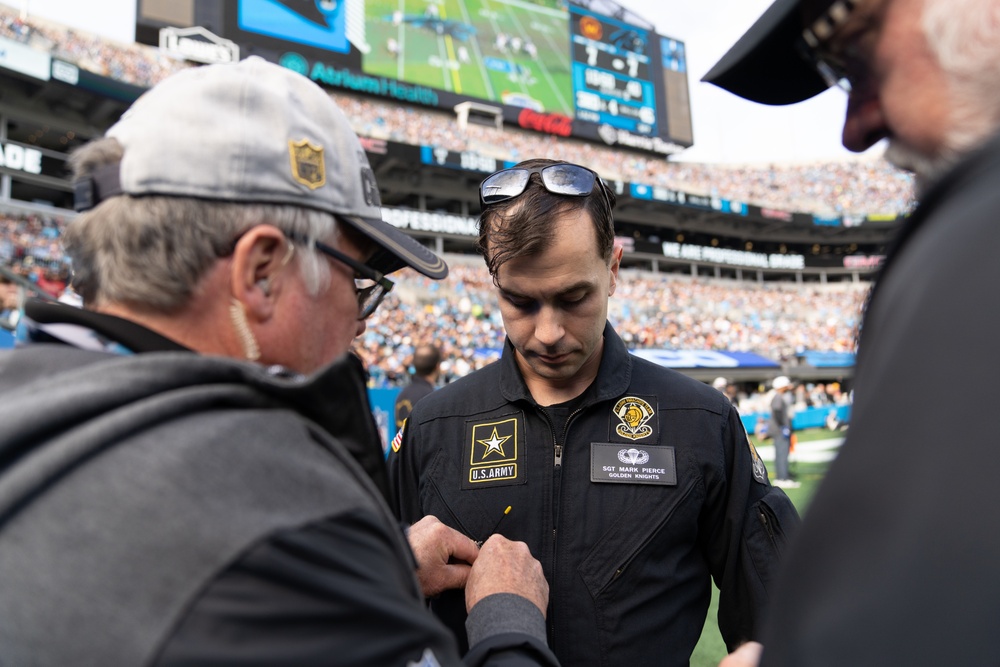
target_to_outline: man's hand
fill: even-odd
[[[481,599],[496,593],[511,593],[522,596],[536,605],[545,617],[549,595],[549,586],[543,574],[541,565],[531,554],[526,544],[522,542],[513,542],[498,534],[493,534],[483,545],[466,583],[465,593],[467,610],[471,610]]]
[[[757,667],[761,657],[763,648],[762,644],[755,642],[747,642],[739,647],[737,650],[730,654],[720,662],[719,667]]]
[[[407,536],[418,565],[416,573],[422,591],[425,597],[434,597],[446,590],[463,588],[469,576],[472,563],[477,559],[478,549],[471,539],[440,522],[435,516],[427,515],[409,528]]]

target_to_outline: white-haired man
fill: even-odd
[[[993,415],[972,397],[990,395],[996,368],[1000,266],[994,253],[1000,245],[1000,137],[1000,0],[777,0],[704,79],[754,101],[775,104],[799,102],[837,83],[849,90],[842,142],[858,152],[888,138],[888,159],[917,173],[921,203],[905,223],[882,268],[865,316],[857,367],[852,425],[846,444],[817,495],[773,595],[761,665],[977,665],[997,662],[995,635],[1000,595],[1000,522],[997,472],[1000,468]],[[919,385],[927,409],[913,405],[912,389]],[[740,659],[753,661],[761,646],[748,645]]]
[[[0,640],[0,663],[7,665],[441,665],[461,662],[452,636],[425,610],[408,544],[386,504],[387,482],[361,364],[347,349],[392,284],[384,275],[407,265],[435,280],[448,273],[442,260],[381,220],[375,176],[349,123],[327,94],[306,78],[255,57],[237,64],[208,66],[174,75],[143,95],[117,124],[74,156],[78,208],[86,211],[69,226],[66,241],[85,309],[37,303],[21,322],[27,346],[0,356]],[[543,637],[547,590],[540,567],[523,544],[495,538],[482,546],[431,521],[411,529],[422,581],[436,576],[464,580],[474,643],[466,661],[476,664],[554,664]],[[472,565],[447,564],[451,556]]]

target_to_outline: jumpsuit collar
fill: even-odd
[[[604,342],[602,357],[597,376],[592,384],[584,391],[590,397],[585,401],[585,405],[617,397],[626,391],[631,380],[633,360],[624,343],[615,331],[610,322],[606,322],[603,334]],[[535,404],[517,365],[514,348],[509,338],[506,338],[500,362],[500,391],[505,400],[512,402],[523,401]]]

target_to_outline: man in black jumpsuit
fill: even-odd
[[[1000,616],[1000,493],[996,419],[989,405],[998,366],[1000,209],[1000,73],[1000,3],[995,0],[864,0],[849,2],[778,0],[705,78],[751,100],[772,104],[799,102],[820,92],[839,79],[850,87],[843,136],[845,146],[858,152],[887,137],[889,160],[917,173],[920,203],[901,229],[882,266],[864,318],[854,382],[854,405],[847,440],[816,496],[800,536],[775,587],[761,665],[780,666],[997,665],[996,633]]]
[[[784,492],[773,488],[735,410],[725,396],[702,383],[630,355],[607,319],[608,298],[615,291],[622,249],[613,247],[612,194],[590,169],[548,160],[531,160],[487,178],[481,187],[480,246],[493,277],[508,338],[501,360],[426,397],[416,407],[389,455],[390,477],[401,519],[412,523],[429,514],[478,541],[495,531],[526,543],[543,566],[551,591],[548,619],[549,644],[564,665],[686,665],[703,628],[713,578],[721,590],[719,625],[729,648],[757,637],[758,621],[788,532],[798,519]],[[462,592],[447,591],[431,604],[461,637]]]

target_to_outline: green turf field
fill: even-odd
[[[717,667],[718,663],[727,653],[725,645],[719,632],[717,620],[718,604],[718,590],[713,587],[713,596],[705,626],[701,638],[692,655],[690,667]],[[809,504],[830,463],[813,463],[797,462],[793,460],[790,465],[790,470],[794,478],[802,484],[798,489],[785,489],[785,492],[793,502],[801,515],[805,516]],[[824,429],[812,429],[796,433],[799,443],[843,437],[843,433],[833,433]],[[773,478],[773,461],[764,460]],[[762,444],[753,437],[755,446]]]
[[[491,101],[534,108],[540,111],[573,116],[573,107],[568,17],[567,10],[521,0],[369,0],[366,4],[366,40],[372,49],[364,56],[363,69],[367,73]],[[506,35],[506,44],[498,44],[498,34]],[[528,43],[534,45],[535,55],[531,55]]]

